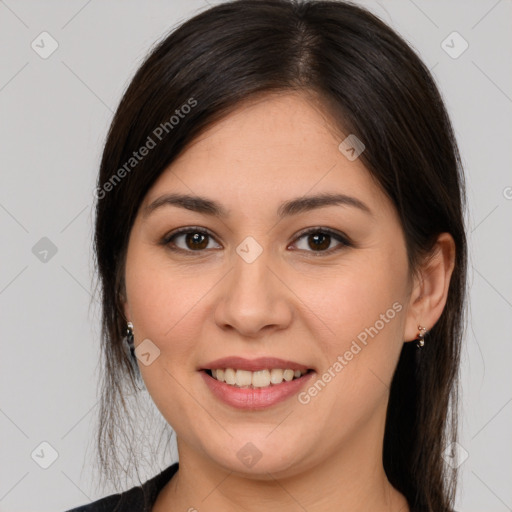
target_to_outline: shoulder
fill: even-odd
[[[65,512],[127,512],[144,511],[144,496],[142,491],[142,487],[139,486],[118,494],[113,494],[90,503],[72,509]]]
[[[410,511],[413,512],[429,512],[424,509],[410,508]],[[450,509],[446,512],[458,512],[454,509]]]
[[[67,512],[149,512],[160,491],[177,471],[179,467],[179,463],[174,463],[163,471],[141,485],[132,488],[124,492],[107,496],[91,503],[80,506],[66,511]]]
[[[74,508],[65,512],[111,512],[115,510],[123,510],[118,508],[122,501],[130,500],[128,495],[132,490],[123,493],[111,495],[98,500],[91,503]]]
[[[421,509],[410,506],[410,512],[428,512],[427,510],[423,508]],[[442,509],[446,512],[458,512],[454,509],[447,509],[449,510]]]

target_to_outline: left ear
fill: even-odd
[[[425,327],[427,331],[431,330],[440,317],[445,306],[451,277],[455,263],[455,243],[450,233],[442,233],[438,237],[436,242],[430,253],[425,259],[416,273],[407,314],[404,337],[407,342],[417,339],[419,331],[417,326]]]

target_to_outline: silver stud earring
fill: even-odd
[[[127,325],[126,338],[126,342],[130,351],[132,355],[133,356],[135,348],[134,347],[133,322],[128,322]]]
[[[418,326],[419,333],[418,335],[417,342],[417,346],[418,348],[422,348],[424,345],[424,339],[426,332],[426,328],[419,325]]]

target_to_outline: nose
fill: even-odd
[[[215,312],[215,322],[222,330],[236,330],[241,337],[256,338],[287,327],[290,323],[292,318],[292,298],[293,294],[280,277],[276,262],[272,262],[267,250],[263,252],[254,261],[249,262],[235,253],[233,258],[234,266],[223,281],[223,285],[219,291],[219,297]]]

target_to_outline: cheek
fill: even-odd
[[[189,302],[198,294],[194,292],[194,286],[186,284],[187,278],[179,269],[170,265],[162,248],[153,246],[143,239],[142,235],[134,227],[134,233],[128,249],[125,275],[127,296],[128,296],[131,317],[137,332],[136,339],[143,337],[153,337],[159,339],[172,328],[185,313]]]
[[[164,330],[172,327],[172,320],[180,303],[178,299],[179,293],[172,293],[171,288],[164,278],[162,272],[151,266],[139,264],[138,260],[134,257],[127,269],[126,278],[127,295],[129,299],[130,309],[136,332],[136,338],[147,337],[153,337],[160,338],[160,333]]]
[[[398,332],[401,324],[401,316],[400,311],[404,311],[407,292],[407,275],[405,258],[390,253],[383,255],[368,254],[365,258],[358,257],[324,276],[313,281],[298,280],[297,293],[324,324],[330,336],[330,344],[339,339],[339,344],[334,343],[336,349],[341,348],[346,342],[356,338],[358,334],[377,324],[377,329],[383,332]]]
[[[340,414],[346,416],[349,408],[355,416],[362,416],[374,407],[386,395],[403,343],[404,314],[406,309],[405,303],[407,296],[407,261],[403,253],[391,250],[377,254],[369,252],[366,258],[358,257],[332,274],[329,279],[319,279],[314,287],[304,287],[296,293],[302,297],[308,297],[304,301],[318,318],[315,323],[317,331],[324,334],[315,337],[316,346],[323,352],[323,372],[328,372],[324,379],[334,383],[328,385],[329,390],[325,398],[330,410],[338,410]]]
[[[150,339],[160,350],[158,365],[145,367],[140,365],[145,380],[170,379],[165,373],[164,368],[181,377],[188,377],[195,372],[195,367],[201,347],[198,342],[207,340],[212,332],[204,332],[212,327],[207,321],[213,314],[208,298],[208,293],[214,291],[215,286],[221,281],[222,274],[216,271],[170,264],[160,250],[140,244],[127,256],[126,285],[134,331],[136,345],[146,339]]]
[[[133,246],[128,249],[125,279],[131,319],[134,325],[134,332],[136,345],[147,338],[154,342],[161,351],[161,355],[165,356],[165,347],[162,342],[175,330],[180,318],[184,317],[187,307],[187,289],[180,285],[176,273],[171,274],[170,269],[155,260],[155,251],[134,239]]]
[[[184,273],[161,262],[150,249],[145,248],[135,250],[127,256],[126,287],[134,329],[136,346],[147,339],[151,340],[160,350],[157,360],[147,366],[139,362],[139,368],[147,389],[156,405],[170,424],[177,425],[199,413],[195,401],[191,400],[180,383],[187,382],[193,372],[191,362],[197,359],[194,355],[194,341],[198,339],[199,329],[202,324],[198,316],[201,311],[200,300],[208,288],[208,279],[192,278]],[[198,286],[200,280],[204,286]],[[181,404],[178,409],[175,404]]]

